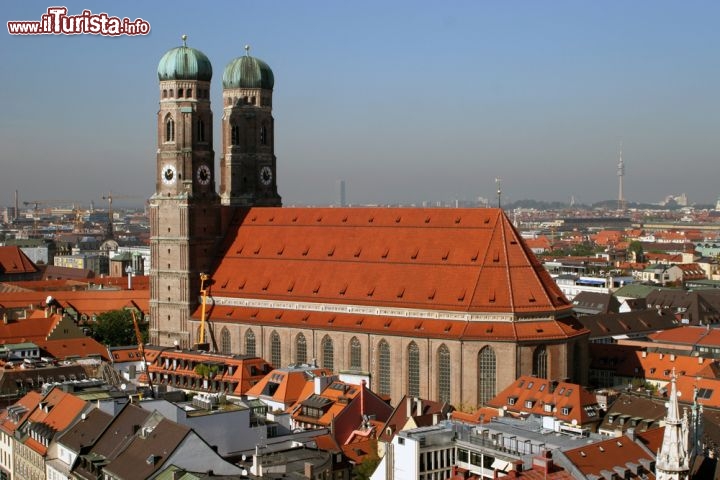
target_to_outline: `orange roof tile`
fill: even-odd
[[[39,269],[33,263],[22,251],[18,246],[0,246],[0,274],[5,275],[35,273]]]
[[[653,462],[655,457],[627,436],[622,436],[602,441],[565,451],[565,455],[585,476],[594,475],[603,477],[601,471],[615,472],[614,468],[618,466],[625,467],[629,462],[639,466],[641,458]],[[655,478],[653,472],[645,472],[650,479]],[[631,472],[631,478],[638,478],[635,472]]]
[[[551,381],[528,376],[522,376],[488,402],[488,406],[504,410],[507,406],[507,412],[516,414],[531,413],[543,416],[551,416],[566,422],[574,422],[583,425],[599,422],[598,406],[596,397],[580,385],[564,382],[558,382],[556,386]]]
[[[81,314],[91,315],[130,307],[136,308],[143,312],[149,312],[149,289],[141,290],[137,289],[129,290],[119,290],[99,289],[97,290],[60,291],[53,291],[52,297],[65,308],[71,307]],[[25,291],[21,292],[0,292],[0,307],[10,308],[27,308],[31,305],[38,306],[44,305],[48,295],[48,291]]]
[[[481,339],[491,339],[495,341],[541,340],[565,339],[588,333],[576,319],[570,317],[554,320],[521,321],[515,322],[442,320],[355,314],[262,308],[215,306],[210,309],[209,314],[213,321],[218,323],[239,321],[252,324],[285,326],[294,325],[302,328],[319,329],[331,327],[345,331],[372,332],[385,335],[400,335],[426,338],[441,335],[445,338],[470,340]]]
[[[246,393],[248,397],[257,398],[266,398],[271,399],[276,402],[284,404],[286,408],[296,402],[308,388],[308,376],[306,372],[310,372],[315,375],[324,376],[332,375],[332,371],[327,369],[319,368],[284,368],[273,370],[255,385],[248,389]]]
[[[555,314],[567,312],[571,306],[560,290],[527,247],[501,209],[443,209],[355,208],[351,209],[255,208],[247,211],[230,235],[223,259],[212,276],[211,295],[221,297],[234,297],[364,305],[377,305],[473,312],[500,312],[522,315],[542,312]]]

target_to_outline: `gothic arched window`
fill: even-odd
[[[230,333],[225,326],[221,331],[221,353],[226,354],[231,354],[231,337]]]
[[[197,138],[199,142],[205,142],[205,125],[203,120],[202,119],[198,119],[197,124]]]
[[[303,333],[299,333],[296,337],[295,342],[295,362],[299,364],[307,364],[307,346],[306,339]]]
[[[275,331],[272,331],[270,338],[271,362],[274,368],[279,368],[281,365],[281,342],[279,334]]]
[[[245,354],[249,356],[256,357],[256,342],[255,335],[253,331],[249,329],[245,334]]]
[[[322,356],[323,354],[322,363],[322,367],[334,370],[334,347],[333,342],[330,336],[326,335],[322,341]]]
[[[350,370],[360,370],[362,366],[362,348],[360,342],[356,337],[352,337],[350,344]]]
[[[440,402],[450,402],[450,394],[451,384],[450,371],[451,367],[450,362],[450,352],[446,345],[444,344],[439,347],[437,352],[438,386],[438,398]]]
[[[391,372],[390,349],[389,345],[384,339],[379,342],[377,349],[378,367],[378,378],[377,393],[384,395],[390,395],[391,386],[390,381]]]
[[[407,362],[408,376],[407,394],[416,398],[420,396],[420,350],[417,344],[413,341],[409,345],[407,349],[408,358]]]
[[[231,145],[238,145],[239,143],[239,128],[237,124],[231,123]]]
[[[262,145],[266,145],[267,143],[267,133],[265,125],[262,125],[260,129],[260,144]]]
[[[489,345],[480,350],[478,354],[478,401],[479,405],[484,405],[490,400],[495,397],[496,387],[496,356],[494,351]]]
[[[167,115],[165,123],[165,142],[175,142],[175,126],[173,118],[169,115]]]
[[[538,345],[533,354],[533,369],[532,373],[534,377],[541,378],[547,378],[547,351],[545,345]]]

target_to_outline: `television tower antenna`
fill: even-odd
[[[495,181],[497,189],[497,198],[498,208],[501,208],[501,193],[502,195],[501,186],[501,178],[497,177],[496,176]]]
[[[623,183],[625,170],[624,165],[622,154],[622,141],[620,145],[618,167],[617,174],[619,183],[618,204],[618,210],[625,211],[625,201],[623,187]]]

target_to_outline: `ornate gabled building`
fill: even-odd
[[[211,126],[208,91],[212,70],[203,53],[185,46],[168,51],[159,64],[160,98],[156,191],[152,199],[151,340],[154,344],[188,347],[199,341],[200,272],[208,273],[206,318],[215,350],[264,357],[276,366],[317,361],[320,367],[369,377],[371,390],[398,400],[406,394],[457,404],[482,405],[521,374],[584,383],[587,370],[587,331],[574,319],[573,308],[500,209],[331,208],[281,208],[277,185],[272,98],[275,77],[266,63],[247,54],[230,62],[223,75],[223,123],[220,194],[215,194],[211,134],[200,140],[198,122]]]

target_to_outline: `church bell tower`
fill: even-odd
[[[281,201],[277,188],[276,161],[274,150],[274,120],[272,114],[272,98],[274,83],[273,72],[265,62],[249,55],[249,47],[245,46],[246,54],[231,61],[226,67],[223,74],[223,107],[222,130],[223,154],[221,160],[220,196],[222,204],[241,207],[260,206],[281,206]]]
[[[189,320],[198,303],[200,284],[200,273],[208,271],[220,232],[219,198],[215,191],[215,178],[210,83],[212,76],[211,63],[203,53],[186,45],[187,36],[183,36],[183,45],[170,50],[161,58],[158,68],[160,106],[157,116],[156,188],[150,202],[151,231],[150,308],[151,313],[150,340],[153,345],[168,346],[176,345],[185,348],[190,346]]]

